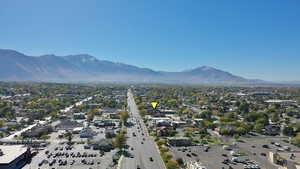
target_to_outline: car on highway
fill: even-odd
[[[228,157],[228,155],[226,154],[222,154],[223,157]]]
[[[204,151],[207,152],[209,151],[210,147],[205,147]]]
[[[194,153],[190,153],[194,156],[197,157],[198,155]]]
[[[149,158],[149,159],[152,163],[154,161],[152,157]]]

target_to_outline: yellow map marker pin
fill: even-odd
[[[158,102],[154,101],[152,102],[151,103],[151,104],[153,108],[153,109],[157,109],[156,108],[158,104]]]

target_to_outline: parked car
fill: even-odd
[[[267,145],[262,145],[263,148],[267,148],[268,150],[269,146]]]
[[[265,153],[261,153],[261,156],[267,156],[267,154]]]

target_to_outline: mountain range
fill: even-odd
[[[135,66],[103,60],[98,60],[97,58],[87,54],[83,54],[63,56],[50,55],[34,56],[28,56],[14,50],[0,49],[0,81],[27,81],[50,82],[112,82],[135,83],[154,83],[177,84],[238,84],[250,84],[265,83],[260,80],[252,80],[237,76],[225,71],[220,70],[209,66],[204,66],[184,71],[178,72],[155,71],[147,68],[142,68]]]

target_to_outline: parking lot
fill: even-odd
[[[300,149],[297,147],[286,142],[282,141],[283,139],[273,137],[275,138],[259,138],[243,139],[243,142],[237,142],[237,149],[240,151],[247,153],[249,157],[250,158],[258,162],[262,165],[262,167],[269,169],[275,169],[279,168],[275,166],[268,160],[269,158],[269,152],[286,152],[299,151]]]
[[[299,148],[283,141],[283,139],[274,137],[275,138],[244,138],[241,142],[236,142],[229,148],[225,148],[220,145],[216,145],[209,147],[205,146],[179,147],[172,147],[170,150],[173,155],[174,155],[174,159],[183,158],[186,162],[191,161],[195,161],[210,169],[214,169],[229,168],[229,166],[236,169],[253,168],[272,169],[276,169],[279,167],[272,164],[269,160],[269,152],[277,152],[284,153],[299,152],[300,150]],[[295,159],[300,158],[296,156]]]
[[[102,168],[104,169],[112,167],[112,157],[115,151],[107,152],[103,154],[98,151],[90,149],[84,149],[84,144],[76,144],[69,146],[66,144],[52,144],[47,147],[41,151],[32,159],[31,163],[25,166],[24,169],[61,169],[65,168],[82,169],[95,169]]]
[[[245,164],[234,162],[227,161],[226,164],[222,163],[228,159],[232,160],[232,156],[231,156],[229,151],[223,150],[222,146],[218,145],[214,145],[216,146],[207,147],[203,146],[194,146],[185,148],[179,147],[173,147],[169,150],[174,156],[175,159],[179,158],[183,158],[186,161],[195,161],[200,163],[204,166],[209,169],[222,169],[222,167],[226,168],[226,169],[230,166],[235,169],[244,169]],[[249,163],[250,165],[250,161],[249,159]]]
[[[197,162],[209,169],[226,169],[230,166],[235,169],[248,169],[252,168],[271,169],[278,169],[278,166],[272,164],[269,160],[269,152],[278,152],[282,154],[287,154],[284,158],[288,159],[291,153],[296,154],[292,152],[299,152],[300,150],[299,148],[283,141],[283,138],[279,138],[275,137],[274,138],[268,137],[270,138],[243,138],[242,141],[236,142],[235,141],[233,145],[229,146],[216,145],[212,146],[202,146],[180,147],[171,147],[170,152],[174,155],[174,159],[182,158],[187,162]],[[294,161],[300,158],[296,155],[294,158]]]
[[[115,152],[114,150],[110,152],[105,152],[104,154],[98,150],[87,149],[83,148],[88,138],[80,138],[78,134],[73,134],[72,140],[75,144],[70,147],[66,144],[67,140],[65,139],[59,139],[58,132],[54,132],[50,134],[50,138],[48,141],[51,143],[43,150],[39,150],[37,155],[33,157],[31,163],[25,166],[24,169],[61,169],[65,168],[82,169],[97,169],[99,168],[108,169],[112,168],[112,157]],[[104,129],[100,128],[92,127],[97,132],[97,136],[94,136],[98,139],[105,138]]]

